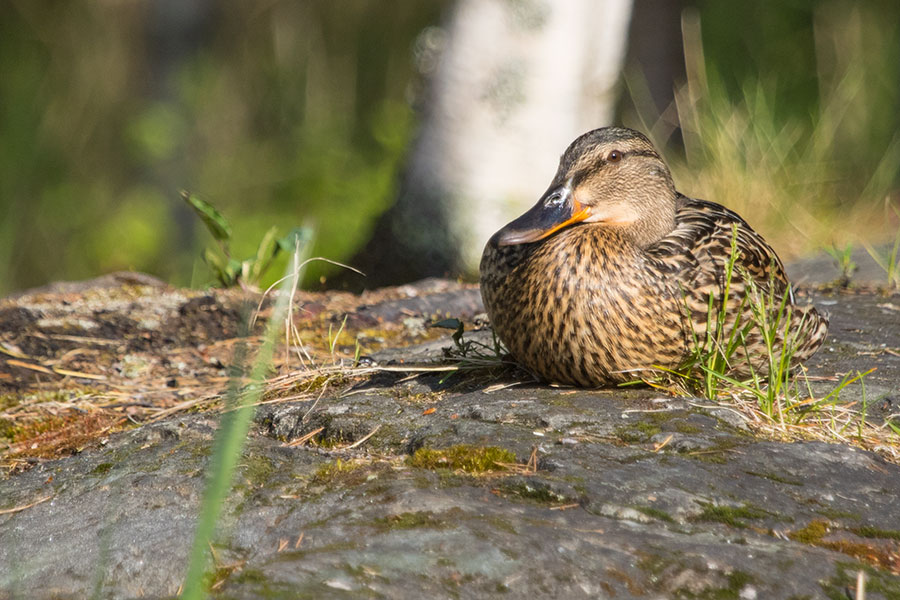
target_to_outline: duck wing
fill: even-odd
[[[667,272],[681,274],[681,283],[691,290],[710,292],[712,286],[724,292],[727,264],[731,254],[732,242],[736,243],[737,252],[732,282],[743,286],[742,273],[746,272],[753,281],[766,291],[772,283],[778,295],[789,287],[782,262],[767,242],[736,213],[716,203],[679,195],[676,202],[676,227],[671,233],[646,250],[647,254],[659,261],[660,268]]]
[[[825,339],[828,320],[812,306],[796,306],[791,285],[786,276],[783,264],[769,244],[736,213],[716,203],[678,195],[676,207],[676,227],[672,232],[645,251],[660,271],[672,277],[683,297],[694,334],[704,336],[709,322],[709,300],[713,297],[714,309],[718,314],[727,286],[726,330],[740,323],[748,323],[754,318],[752,310],[745,300],[748,279],[753,281],[761,292],[773,299],[770,310],[774,316],[785,294],[791,315],[791,329],[794,335],[794,357],[802,361],[813,355]],[[732,254],[732,243],[736,250],[734,268],[729,282],[727,276],[727,266]],[[763,342],[756,333],[751,333],[748,342],[754,346]],[[778,332],[779,343],[783,343],[783,332]],[[750,347],[755,355],[763,349]]]

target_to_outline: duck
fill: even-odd
[[[829,320],[812,305],[799,305],[780,259],[770,245],[735,212],[719,204],[686,196],[677,191],[669,168],[644,133],[623,127],[604,127],[582,134],[564,151],[551,184],[532,208],[500,229],[486,243],[480,264],[480,286],[485,309],[495,334],[519,364],[545,382],[584,387],[596,387],[649,378],[690,366],[707,335],[719,330],[737,342],[726,362],[726,371],[735,375],[767,374],[771,350],[781,355],[789,338],[791,369],[810,358],[825,340]],[[768,346],[758,324],[761,315],[785,323]]]

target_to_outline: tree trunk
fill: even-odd
[[[353,262],[367,273],[366,287],[400,282],[432,275],[475,276],[484,243],[495,231],[534,203],[548,185],[556,169],[559,155],[578,134],[610,123],[615,105],[615,92],[627,39],[632,0],[518,0],[459,0],[450,17],[422,116],[422,125],[403,174],[396,204],[378,220],[371,240]]]

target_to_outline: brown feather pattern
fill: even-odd
[[[689,198],[676,192],[667,168],[644,135],[624,128],[606,128],[583,135],[564,154],[553,186],[592,180],[593,189],[603,189],[602,202],[641,206],[673,206],[674,225],[656,223],[651,213],[648,222],[613,226],[602,221],[571,224],[543,239],[529,243],[500,244],[502,229],[486,244],[481,263],[481,293],[494,330],[520,364],[547,381],[590,387],[633,379],[655,367],[678,368],[691,354],[695,334],[702,339],[707,327],[709,298],[720,303],[725,287],[726,267],[736,226],[737,259],[726,309],[726,330],[751,318],[749,306],[741,301],[747,292],[743,272],[764,292],[771,290],[779,300],[786,293],[796,345],[794,359],[801,362],[811,357],[825,339],[828,320],[811,306],[796,305],[781,262],[770,246],[740,216],[718,204]],[[756,370],[765,370],[765,348],[757,332],[749,332],[745,346],[734,355],[734,371],[746,372],[748,360]],[[601,158],[614,149],[628,154],[613,165]],[[591,201],[590,188],[574,186],[574,195]],[[646,231],[661,230],[648,244]],[[657,177],[657,187],[643,179]]]

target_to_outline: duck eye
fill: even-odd
[[[607,157],[607,162],[615,163],[621,161],[623,154],[620,150],[612,150]]]
[[[564,200],[564,196],[559,190],[550,195],[545,202],[546,205],[551,206],[556,206],[562,204]]]

